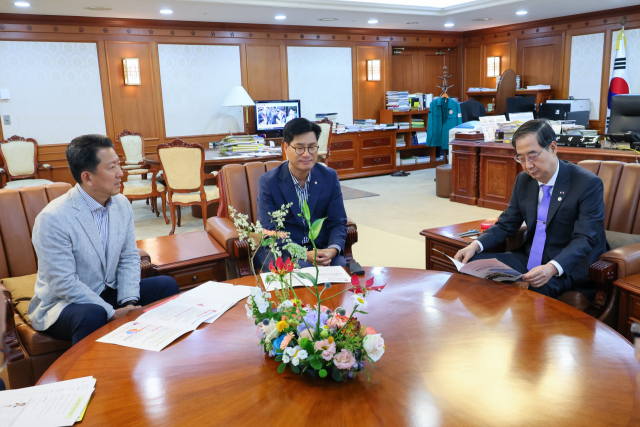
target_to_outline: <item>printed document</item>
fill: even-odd
[[[481,124],[484,136],[484,142],[495,142],[495,132],[498,128],[498,124],[501,123],[507,122],[505,115],[499,115],[497,116],[492,116],[480,117],[479,120]]]
[[[501,282],[518,281],[523,275],[505,264],[495,259],[478,260],[469,262],[464,264],[434,248],[433,250],[438,252],[444,255],[451,260],[459,272],[473,276]]]
[[[331,283],[351,283],[351,278],[344,268],[339,266],[320,266],[318,269],[318,284]],[[295,274],[296,272],[307,273],[315,277],[316,275],[316,271],[315,267],[308,267],[293,271],[293,287],[298,287],[305,286],[309,287],[313,286],[312,282]],[[262,273],[260,276],[267,291],[282,288],[275,274],[271,273]],[[270,275],[274,280],[269,283],[267,279]],[[289,274],[286,277],[287,283],[289,279]]]

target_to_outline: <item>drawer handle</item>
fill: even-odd
[[[334,147],[337,148],[341,148],[342,146],[342,142],[338,143],[334,143]]]
[[[376,145],[380,144],[381,140],[376,140],[372,142],[375,144]]]
[[[342,167],[343,163],[344,162],[339,162],[341,163],[334,163],[336,167]]]
[[[380,158],[376,158],[378,159],[373,159],[374,163],[380,163],[382,159]]]
[[[192,281],[196,281],[197,280],[197,276],[195,274],[192,278]]]

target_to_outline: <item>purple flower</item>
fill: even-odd
[[[299,333],[307,329],[305,323],[311,328],[315,330],[318,318],[318,314],[315,310],[309,312],[304,318],[305,322],[302,322],[298,325],[297,329]],[[320,316],[320,326],[324,326],[327,322],[328,318],[327,314],[321,311]]]

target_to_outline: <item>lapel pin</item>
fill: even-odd
[[[566,193],[564,191],[560,191],[560,194],[563,195]]]
[[[317,181],[314,181],[314,184],[317,185]]]
[[[558,197],[558,201],[562,201],[562,197]]]

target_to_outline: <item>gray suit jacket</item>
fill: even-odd
[[[49,328],[58,318],[65,307],[70,304],[94,304],[104,307],[108,314],[114,308],[99,296],[107,285],[118,290],[118,302],[131,296],[139,298],[140,266],[140,258],[135,241],[133,211],[129,201],[122,195],[113,196],[108,213],[109,219],[107,259],[105,259],[101,238],[89,208],[76,187],[48,204],[36,218],[32,235],[32,240],[38,259],[38,271],[34,297],[30,303],[28,313],[32,325],[36,330],[43,331]]]

